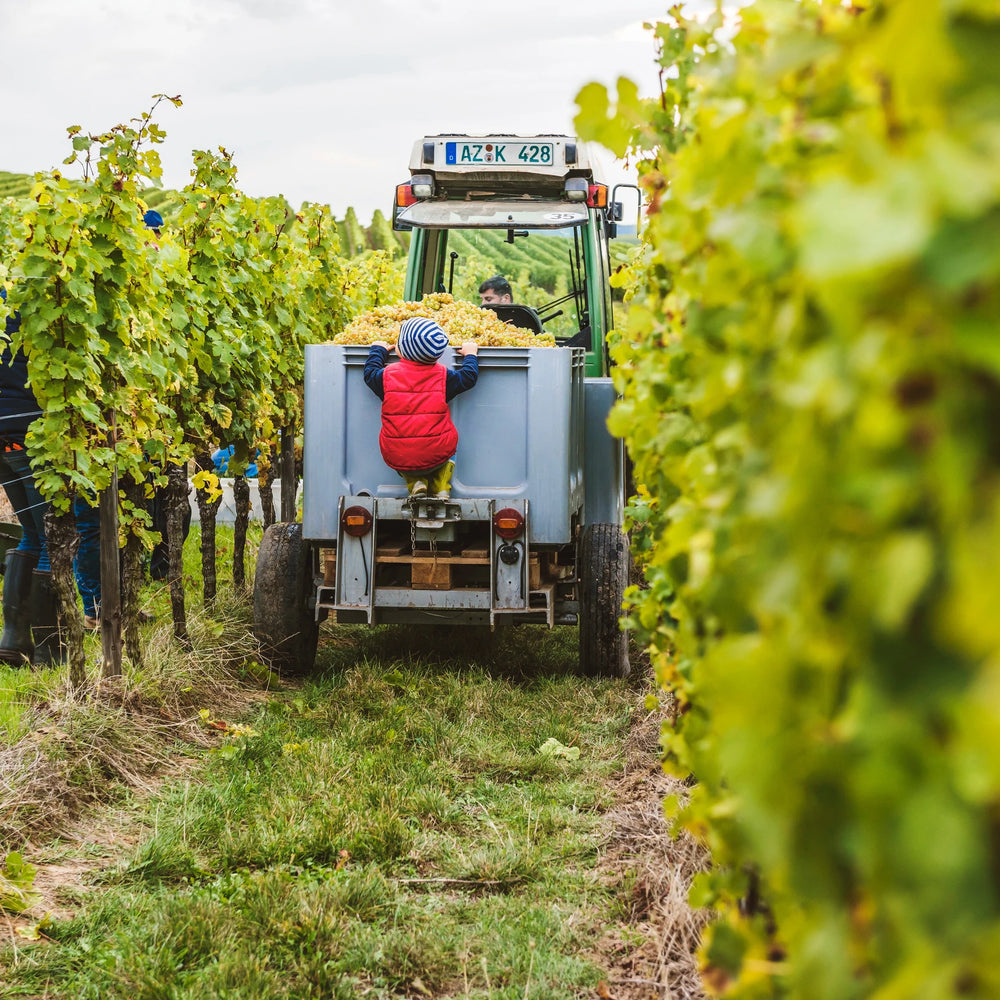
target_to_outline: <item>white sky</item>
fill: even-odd
[[[64,128],[75,123],[95,133],[148,110],[152,93],[181,94],[183,108],[161,105],[156,118],[169,135],[161,148],[165,187],[180,187],[187,183],[191,149],[224,146],[235,154],[240,186],[251,195],[283,194],[296,206],[304,200],[330,204],[338,218],[352,205],[365,225],[376,207],[389,214],[395,185],[405,179],[412,142],[424,135],[449,132],[572,133],[576,93],[591,80],[612,88],[619,75],[629,76],[648,97],[658,92],[654,40],[641,23],[664,18],[669,0],[355,0],[0,0],[0,76],[4,93],[0,143],[0,170],[29,173],[57,165],[70,151]],[[610,183],[629,179],[606,153],[603,172]]]

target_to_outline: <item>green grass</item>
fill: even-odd
[[[5,954],[0,997],[285,998],[418,995],[423,991],[473,997],[576,997],[602,975],[584,956],[616,900],[595,872],[609,777],[618,769],[635,694],[622,684],[585,682],[573,676],[575,634],[525,630],[501,637],[473,636],[435,652],[433,637],[399,628],[332,633],[320,650],[321,673],[300,687],[274,696],[245,720],[253,734],[220,736],[195,773],[144,804],[145,835],[127,863],[95,875],[98,885],[77,918],[46,928],[53,944]],[[538,748],[551,736],[582,751],[578,760],[541,755]]]
[[[603,973],[587,956],[603,927],[622,911],[618,893],[595,869],[607,833],[601,818],[613,799],[608,782],[622,767],[623,745],[637,695],[622,682],[589,682],[576,677],[576,631],[447,629],[324,627],[315,675],[300,684],[282,686],[252,667],[213,673],[213,657],[247,632],[247,605],[225,593],[216,618],[199,616],[198,534],[195,527],[184,551],[196,651],[183,658],[167,641],[154,648],[144,672],[126,675],[126,689],[140,692],[147,712],[161,703],[192,718],[206,711],[201,747],[144,735],[142,720],[102,703],[73,706],[68,739],[43,746],[67,757],[72,781],[99,790],[88,801],[114,802],[116,815],[131,817],[123,831],[136,845],[117,865],[95,869],[74,917],[45,927],[50,942],[0,950],[0,998],[290,998],[441,995],[501,998],[571,998],[593,989]],[[14,671],[6,706],[31,729],[61,683],[59,672]],[[154,772],[170,765],[168,752],[185,755],[191,766],[151,798],[135,796],[107,761],[148,758]],[[169,594],[155,584],[146,591],[146,603],[157,615],[149,640],[169,635]],[[86,855],[78,845],[56,841],[27,855],[29,862]],[[234,690],[241,686],[272,692],[238,720]],[[538,750],[550,737],[581,752],[577,760],[544,755]],[[220,579],[228,579],[232,532],[220,531]],[[217,731],[208,722],[248,727]]]

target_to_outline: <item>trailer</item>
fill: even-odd
[[[618,625],[630,559],[622,522],[625,487],[624,450],[605,425],[615,397],[605,340],[613,324],[608,250],[619,212],[606,187],[595,180],[585,146],[568,136],[494,137],[430,136],[415,143],[408,181],[398,187],[392,224],[411,233],[404,298],[415,302],[436,291],[471,297],[483,275],[475,273],[483,246],[512,271],[526,243],[554,267],[549,289],[518,288],[520,301],[491,306],[508,323],[555,335],[557,347],[481,347],[479,383],[449,404],[459,438],[450,498],[409,497],[400,476],[384,464],[379,451],[380,401],[362,381],[368,348],[324,343],[305,347],[303,522],[275,524],[263,535],[254,586],[254,624],[264,657],[279,670],[306,671],[315,659],[319,624],[331,615],[339,623],[578,627],[581,670],[589,675],[622,677],[629,673],[627,637]],[[450,349],[441,363],[454,363]]]

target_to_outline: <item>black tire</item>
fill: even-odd
[[[301,523],[276,523],[267,528],[262,538],[257,556],[253,596],[255,636],[260,644],[262,657],[273,668],[284,674],[302,674],[313,670],[320,627],[307,603],[314,583],[310,549],[303,537]]]
[[[628,581],[629,567],[629,552],[627,539],[618,524],[598,523],[585,528],[580,542],[578,564],[579,594],[579,647],[581,672],[586,676],[624,678],[629,675],[628,636],[619,626],[623,593]]]

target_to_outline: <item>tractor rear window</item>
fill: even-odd
[[[511,286],[513,303],[532,307],[542,320],[543,329],[564,342],[579,335],[587,323],[586,288],[582,230],[576,227],[566,227],[558,230],[517,228],[510,237],[507,230],[475,229],[452,229],[446,233],[446,253],[441,253],[442,269],[438,276],[438,288],[443,291],[450,289],[455,298],[480,303],[479,286],[486,279],[499,275],[505,277]],[[589,330],[578,343],[589,348]]]

